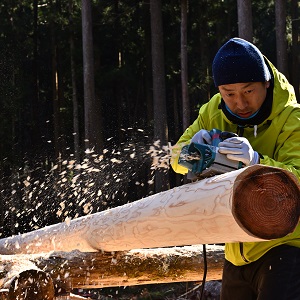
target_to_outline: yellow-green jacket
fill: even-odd
[[[260,164],[278,167],[292,171],[300,180],[300,105],[297,103],[294,90],[285,77],[268,61],[273,73],[274,79],[273,102],[271,114],[265,121],[257,125],[257,134],[255,138],[254,128],[246,127],[243,134],[250,142],[254,150],[263,155],[260,160]],[[228,120],[222,111],[219,107],[221,97],[219,92],[200,108],[198,117],[195,121],[184,133],[179,140],[174,148],[172,162],[172,166],[175,172],[183,174],[187,174],[187,169],[177,164],[181,146],[188,143],[195,133],[202,129],[210,130],[216,128],[224,131],[237,132],[237,126]],[[225,258],[238,267],[256,260],[270,249],[281,244],[286,244],[298,247],[300,248],[300,223],[294,232],[286,237],[270,241],[258,242],[236,243],[227,243],[225,246]]]

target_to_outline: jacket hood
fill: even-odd
[[[273,100],[273,105],[271,113],[268,119],[271,120],[273,119],[288,106],[297,103],[295,92],[293,87],[288,81],[284,75],[278,71],[272,63],[266,59],[266,60],[272,71],[274,77]]]

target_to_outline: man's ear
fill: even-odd
[[[269,88],[270,86],[270,81],[266,81],[265,84],[266,88]]]

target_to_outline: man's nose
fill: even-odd
[[[236,104],[237,108],[241,110],[245,109],[248,105],[248,103],[244,96],[243,95],[239,95],[236,100]]]

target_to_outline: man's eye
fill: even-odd
[[[248,94],[252,92],[254,90],[253,89],[245,91],[246,94]]]
[[[231,97],[235,94],[229,93],[225,95],[228,97]]]

